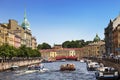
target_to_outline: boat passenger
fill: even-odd
[[[43,69],[44,67],[44,65],[42,64],[40,64],[40,69]]]
[[[100,63],[100,67],[104,67],[103,63]]]

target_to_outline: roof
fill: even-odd
[[[100,38],[97,33],[93,41],[96,42],[100,41]]]
[[[119,23],[120,25],[120,15],[116,17],[113,21],[113,29],[115,29],[118,25]]]

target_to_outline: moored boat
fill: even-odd
[[[98,69],[95,74],[96,78],[96,79],[100,80],[101,79],[107,79],[108,80],[109,79],[114,80],[118,80],[119,76],[119,71],[112,67],[102,67],[98,68]]]
[[[80,62],[83,63],[85,62],[84,59],[81,59]]]
[[[99,63],[95,62],[91,62],[87,64],[87,69],[90,71],[94,71],[98,68],[100,67]]]
[[[18,70],[19,66],[15,65],[13,65],[9,68],[12,70]]]

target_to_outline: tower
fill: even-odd
[[[24,15],[24,19],[21,25],[23,28],[23,29],[27,29],[30,30],[30,25],[28,19],[27,21],[26,11],[25,9]]]
[[[32,37],[32,34],[31,33],[29,21],[27,20],[26,11],[25,9],[24,15],[24,19],[21,25],[21,26],[24,30],[23,39],[23,45],[26,45],[26,47],[31,47],[31,43],[32,39],[31,41]]]

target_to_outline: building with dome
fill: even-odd
[[[100,37],[98,35],[97,33],[93,41],[93,42],[97,42],[100,41]]]
[[[26,47],[30,47],[34,49],[38,46],[37,45],[36,38],[32,36],[31,30],[30,29],[30,25],[28,21],[26,15],[26,11],[24,14],[24,18],[22,23],[20,26],[16,20],[10,19],[8,23],[1,23],[0,26],[0,35],[1,33],[0,40],[0,45],[4,44],[5,43],[6,43],[17,48],[21,46],[22,45],[26,45]]]
[[[120,47],[120,14],[119,16],[114,19],[115,20],[110,20],[109,24],[108,25],[105,29],[104,31],[105,33],[104,32],[105,36],[105,42],[106,54],[108,54],[108,55],[112,53],[115,55],[120,55],[120,51],[119,53]]]
[[[99,36],[98,35],[97,33],[95,37],[93,40],[93,42],[84,47],[83,46],[83,50],[81,54],[83,54],[83,56],[90,57],[96,57],[101,56],[105,54],[105,42],[101,40]]]
[[[52,49],[46,49],[40,50],[41,54],[41,57],[47,59],[58,59],[64,57],[71,57],[69,56],[73,57],[71,56],[76,57],[77,57],[78,60],[84,57],[96,57],[101,56],[105,54],[105,42],[101,40],[99,36],[98,35],[97,33],[95,37],[93,40],[93,42],[84,47],[80,48],[62,48],[62,46],[60,45],[56,45],[56,43]]]

